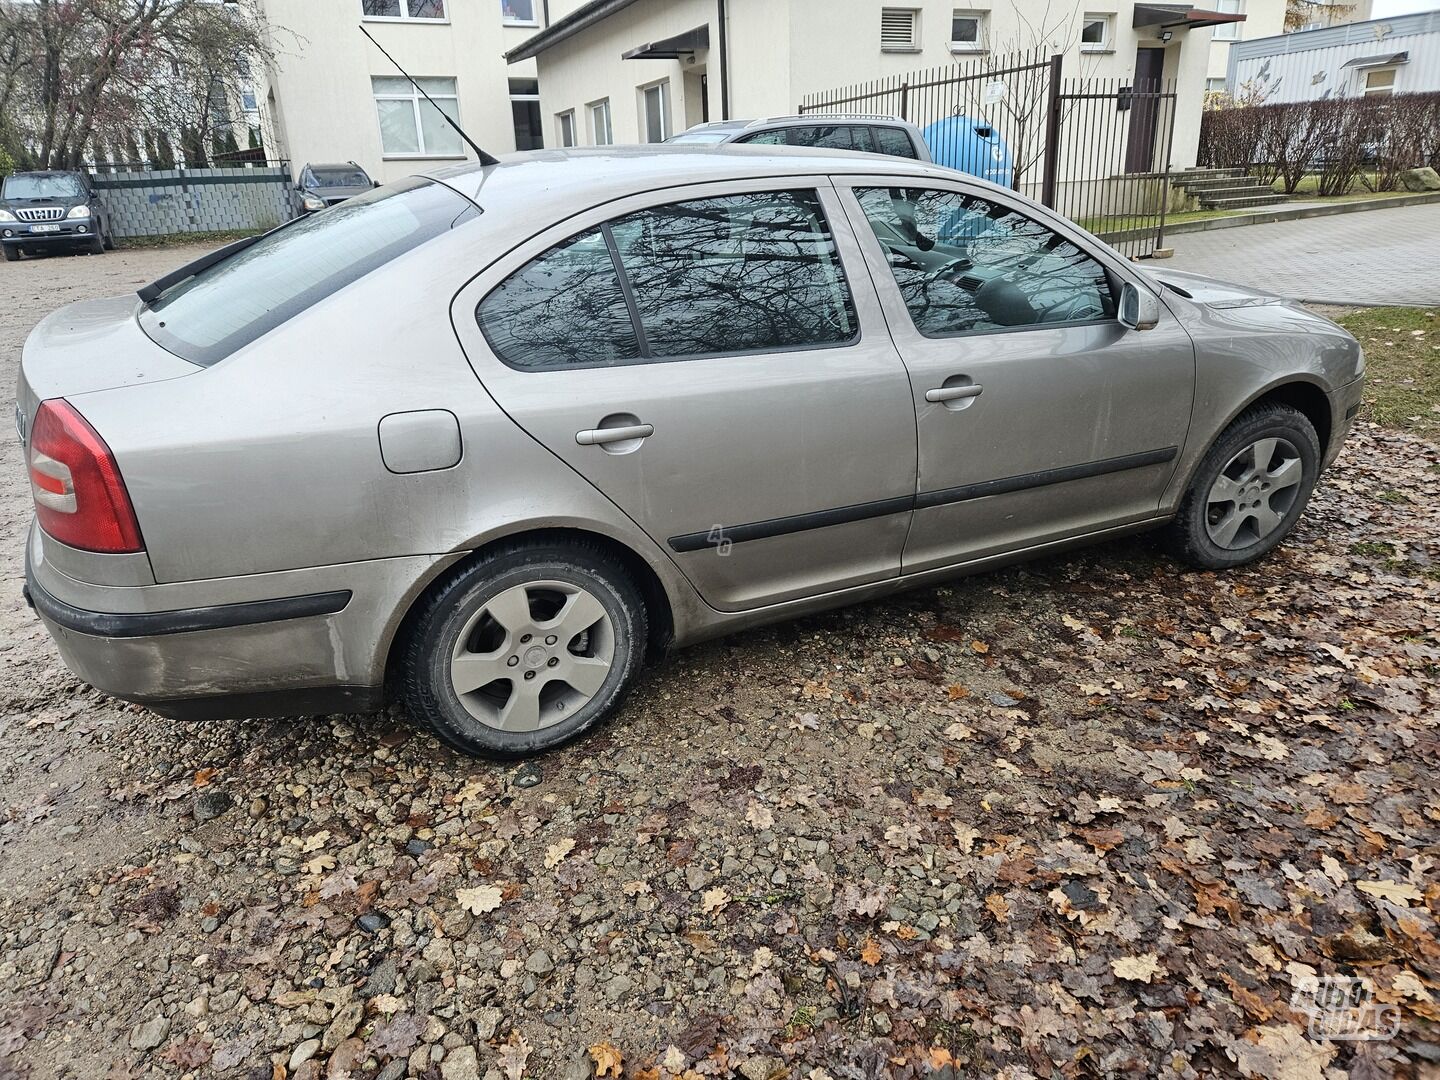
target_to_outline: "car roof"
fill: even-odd
[[[312,170],[323,169],[334,169],[357,170],[364,172],[363,168],[354,162],[309,162],[304,167]]]
[[[956,180],[962,176],[953,170],[919,160],[850,151],[796,147],[776,148],[728,143],[715,145],[687,144],[656,144],[539,150],[502,155],[495,165],[484,166],[471,162],[423,174],[448,184],[485,209],[514,206],[517,212],[538,216],[544,208],[552,220],[607,201],[660,188],[736,180],[822,174],[868,174]],[[967,175],[964,179],[984,188],[995,186]]]

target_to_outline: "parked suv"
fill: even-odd
[[[352,161],[340,164],[307,164],[301,172],[297,186],[304,212],[314,212],[364,193],[378,185],[372,180],[361,166]]]
[[[32,255],[59,250],[82,250],[97,254],[114,247],[109,218],[87,175],[78,171],[34,171],[13,174],[5,178],[0,193],[0,241],[6,261],[17,261],[23,253]]]
[[[728,143],[799,146],[869,152],[930,162],[932,157],[919,129],[898,117],[860,114],[782,116],[751,120],[720,121],[698,125],[670,138],[667,142],[685,144],[717,144]]]

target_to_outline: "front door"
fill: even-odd
[[[896,576],[910,516],[915,464],[914,417],[905,370],[889,334],[853,234],[828,179],[787,179],[779,190],[775,180],[687,187],[684,202],[662,193],[633,198],[572,219],[503,259],[459,294],[452,312],[466,351],[487,389],[514,420],[601,491],[667,551],[710,604],[725,610],[739,610]]]
[[[901,188],[855,180],[849,209],[865,250],[894,337],[909,368],[919,441],[916,511],[902,566],[905,574],[991,556],[1154,517],[1188,429],[1193,395],[1195,354],[1187,333],[1167,311],[1153,330],[1129,332],[1115,320],[1116,268],[1108,268],[1058,222],[1051,223],[995,194],[946,184]]]
[[[1126,172],[1132,174],[1152,172],[1156,170],[1155,152],[1157,127],[1165,48],[1139,47],[1136,54],[1136,67],[1127,137]]]

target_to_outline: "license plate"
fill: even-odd
[[[30,227],[31,233],[46,233],[59,232],[62,227],[58,224],[35,224]]]

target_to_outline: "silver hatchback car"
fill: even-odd
[[[189,265],[131,296],[73,304],[42,320],[25,344],[17,410],[37,510],[27,557],[28,594],[70,668],[97,688],[180,718],[373,709],[389,687],[447,744],[473,755],[529,755],[579,735],[616,710],[647,653],[1132,531],[1165,526],[1176,553],[1193,565],[1224,569],[1264,555],[1291,530],[1361,403],[1362,351],[1340,327],[1275,297],[1176,272],[1145,273],[1072,224],[1016,194],[926,163],[816,151],[677,147],[534,152],[394,183]]]

